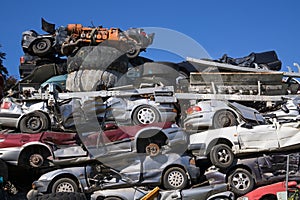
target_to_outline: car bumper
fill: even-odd
[[[184,127],[188,130],[193,130],[198,129],[202,127],[204,127],[202,128],[208,127],[212,125],[212,121],[213,117],[212,114],[206,112],[202,112],[200,113],[195,113],[187,116],[184,121]]]
[[[10,147],[8,148],[0,148],[0,159],[1,159],[13,165],[17,165],[18,164],[18,160],[21,150],[21,148],[17,147]]]
[[[0,124],[1,126],[10,127],[15,127],[16,129],[18,121],[20,116],[20,114],[6,113],[0,113]]]

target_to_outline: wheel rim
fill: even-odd
[[[42,166],[44,161],[43,157],[39,154],[34,154],[30,156],[29,160],[30,166],[34,167],[38,167]]]
[[[159,146],[156,144],[153,143],[149,144],[146,148],[146,154],[149,154],[150,156],[154,156],[158,155],[159,151]]]
[[[232,185],[236,188],[240,190],[245,190],[249,188],[251,181],[249,177],[244,173],[240,172],[239,172],[235,174],[232,179]]]
[[[143,124],[147,124],[155,122],[156,118],[155,112],[150,108],[142,108],[137,114],[138,121]]]
[[[230,160],[230,154],[227,149],[224,148],[220,149],[217,153],[218,161],[221,163],[228,163]]]
[[[40,128],[42,125],[42,123],[39,117],[32,117],[28,119],[27,123],[27,127],[32,130],[36,130]]]
[[[48,46],[47,42],[43,41],[41,41],[36,44],[36,48],[41,51],[42,51],[48,48]]]
[[[72,184],[67,182],[63,182],[59,184],[56,189],[56,192],[75,192],[75,190]]]
[[[184,175],[178,171],[173,171],[169,173],[168,177],[168,181],[171,186],[175,188],[178,188],[183,185],[184,179]]]

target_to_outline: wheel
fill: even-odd
[[[35,41],[32,47],[32,50],[35,55],[40,56],[44,56],[49,53],[49,52],[51,48],[51,40],[47,38],[41,38],[43,39],[39,39]]]
[[[254,184],[254,179],[252,178],[252,174],[246,170],[241,168],[238,168],[231,172],[228,177],[228,184],[230,185],[232,192],[233,192],[238,195],[243,195],[249,192],[253,189],[255,182]]]
[[[87,200],[87,199],[84,193],[72,192],[58,192],[60,193],[55,193],[45,194],[41,196],[38,197],[37,200],[68,200]]]
[[[182,169],[178,167],[172,167],[165,172],[163,176],[163,187],[166,189],[174,190],[177,189],[183,189],[187,186],[188,182],[188,177],[185,171]]]
[[[133,48],[129,50],[126,54],[127,57],[131,59],[132,58],[134,58],[138,56],[140,52],[140,49],[137,49]]]
[[[153,156],[153,157],[158,155],[160,151],[160,147],[156,144],[155,143],[151,143],[147,146],[146,147],[146,154],[149,154],[147,155]]]
[[[36,147],[32,147],[34,148],[29,148],[24,150],[21,154],[19,160],[19,165],[24,167],[37,168],[44,166],[47,166],[47,161],[46,163],[47,158],[52,154],[50,152],[44,149]]]
[[[63,178],[59,179],[53,183],[53,185],[51,189],[52,193],[63,192],[79,192],[78,185],[77,186],[76,182],[69,178]]]
[[[213,119],[213,128],[220,128],[233,126],[237,125],[237,121],[235,116],[231,111],[227,111],[226,110],[222,111],[218,111],[214,116]]]
[[[215,166],[223,169],[226,168],[230,167],[233,163],[234,159],[234,155],[231,149],[228,145],[224,144],[216,144],[211,150],[209,156],[210,154],[210,159],[213,165],[215,165]]]
[[[36,113],[31,113],[27,115],[20,120],[20,130],[21,132],[32,133],[37,133],[47,129],[49,125],[46,115],[40,112],[34,112]]]
[[[132,120],[133,118],[133,122],[135,125],[144,124],[149,124],[160,121],[159,120],[159,114],[156,109],[153,108],[153,107],[146,105],[144,105],[137,108],[136,109],[133,113]]]
[[[122,200],[122,198],[116,197],[107,197],[102,200]]]

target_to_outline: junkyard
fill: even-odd
[[[282,62],[276,51],[252,52],[237,58],[225,54],[215,59],[188,57],[181,62],[157,61],[141,55],[156,39],[156,32],[147,32],[142,28],[131,28],[127,30],[99,26],[91,27],[79,24],[56,25],[41,17],[41,27],[45,34],[39,34],[40,31],[28,30],[22,33],[21,47],[24,54],[20,59],[19,72],[21,79],[2,95],[0,110],[0,165],[1,199],[35,200],[40,199],[133,200],[131,199],[154,200],[184,199],[189,200],[248,200],[252,199],[265,200],[283,199],[296,200],[300,198],[300,151],[300,97],[300,67],[296,62],[290,71],[282,71]]]

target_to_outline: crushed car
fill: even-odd
[[[42,18],[42,29],[48,34],[39,34],[33,30],[24,31],[22,34],[22,39],[21,44],[24,52],[34,56],[45,57],[68,56],[76,50],[83,46],[97,45],[102,43],[107,40],[122,44],[126,48],[123,47],[129,58],[137,57],[140,52],[145,50],[148,46],[152,44],[154,36],[154,33],[148,34],[141,28],[133,28],[123,31],[118,28],[103,28],[102,26],[94,27],[85,27],[80,24],[70,24],[56,28],[54,24],[48,22]],[[118,43],[117,46],[121,46]]]
[[[238,103],[221,100],[208,100],[206,101],[198,101],[195,105],[188,108],[186,112],[186,117],[184,120],[184,127],[189,130],[206,129],[211,127],[214,128],[220,128],[238,125],[242,120],[243,117],[249,118],[249,114],[254,115],[251,113],[259,112],[249,107],[244,106]]]
[[[74,159],[72,164],[67,160],[55,162],[60,164],[61,168],[44,174],[34,183],[39,185],[38,191],[41,193],[62,192],[84,192],[88,193],[98,189],[119,188],[133,186],[154,186],[159,185],[166,189],[182,189],[187,187],[196,182],[200,173],[200,169],[194,165],[194,158],[188,155],[181,155],[173,153],[168,154],[161,154],[155,157],[144,154],[132,156],[124,156],[116,155],[111,158],[107,157],[108,158],[87,159],[83,161],[79,159],[78,163]],[[105,165],[98,161],[104,161]],[[128,180],[133,180],[129,182]]]
[[[49,131],[38,133],[33,134],[23,133],[15,133],[2,131],[0,134],[0,159],[10,164],[23,167],[30,168],[49,167],[50,165],[47,159],[48,157],[53,155],[54,147],[58,148],[75,145],[78,146],[78,138],[75,133],[63,132],[53,132]]]
[[[259,152],[269,152],[278,151],[297,150],[299,147],[299,121],[294,122],[280,123],[275,118],[269,123],[264,120],[260,113],[252,113],[257,116],[256,120],[246,120],[237,126],[228,127],[198,132],[190,135],[190,144],[195,146],[194,154],[198,156],[208,156],[213,164],[221,168],[227,168],[233,164],[235,156],[250,155]]]
[[[228,186],[225,182],[224,176],[218,174],[218,172],[212,171],[208,171],[205,175],[207,180],[203,183],[196,186],[185,189],[169,190],[162,189],[156,186],[153,190],[143,187],[137,187],[114,189],[108,189],[95,191],[91,196],[91,200],[109,199],[110,198],[117,197],[124,200],[136,199],[147,198],[155,198],[163,200],[164,199],[174,199],[190,200],[194,199],[203,200],[217,200],[215,199],[231,200],[235,199],[234,193],[228,191]]]

